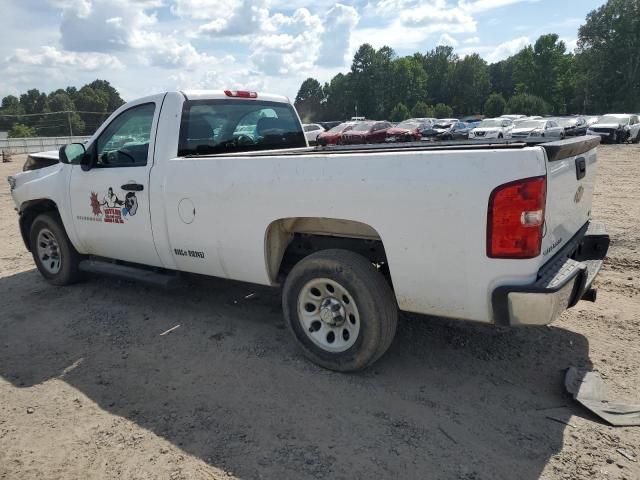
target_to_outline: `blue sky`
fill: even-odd
[[[348,70],[354,50],[366,41],[377,47],[389,45],[400,55],[429,50],[439,44],[452,45],[460,56],[476,52],[490,62],[506,58],[544,33],[558,33],[571,51],[575,46],[577,31],[588,12],[602,5],[605,1],[585,0],[362,0],[351,2],[292,0],[3,0],[3,26],[0,30],[0,96],[21,93],[32,87],[47,91],[70,85],[79,86],[96,78],[108,79],[127,100],[164,90],[202,88],[247,88],[294,96],[302,80],[312,75],[323,83],[340,71]]]

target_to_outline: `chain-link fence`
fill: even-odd
[[[0,152],[5,152],[9,154],[13,154],[32,153],[53,150],[57,150],[62,146],[71,143],[82,143],[89,139],[89,136],[67,136],[63,137],[36,137],[14,138],[0,139]]]
[[[0,131],[6,131],[9,137],[50,137],[73,136],[91,136],[112,112],[68,111],[58,111],[28,114],[12,114],[0,113]]]

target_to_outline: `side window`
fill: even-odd
[[[305,132],[310,132],[316,129],[314,127],[313,125],[305,125],[303,128]]]
[[[96,143],[97,167],[128,167],[145,166],[147,162],[153,119],[155,111],[155,104],[144,104],[127,110],[122,113],[111,122],[101,134]]]

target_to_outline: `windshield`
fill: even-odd
[[[609,115],[605,115],[599,119],[597,123],[602,124],[628,124],[629,122],[629,117],[625,117]]]
[[[411,130],[415,129],[419,127],[419,124],[416,122],[405,121],[398,124],[395,128],[402,129]]]
[[[350,125],[346,123],[343,123],[339,125],[334,127],[327,132],[330,133],[340,133],[344,131],[350,127],[352,125]]]
[[[434,125],[434,128],[443,129],[448,129],[450,128],[452,124],[450,123],[438,123]]]
[[[225,99],[223,100],[198,100],[185,102],[181,122],[178,155],[212,154],[273,149],[305,147],[306,143],[303,131],[294,110],[290,105],[278,102],[254,101],[235,99]]]
[[[488,119],[490,120],[483,120],[478,126],[479,128],[496,127],[501,127],[502,123],[505,120],[492,119]]]
[[[517,126],[519,127],[517,128],[543,128],[544,126],[544,121],[534,120],[524,120],[526,121],[519,122]]]
[[[372,123],[368,123],[362,122],[364,123],[360,123],[353,127],[352,131],[368,131],[373,125]]]

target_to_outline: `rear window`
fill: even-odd
[[[186,101],[183,107],[180,131],[178,152],[179,156],[229,153],[275,149],[307,147],[306,141],[301,126],[291,105],[275,102],[229,99],[220,100],[202,100]]]

